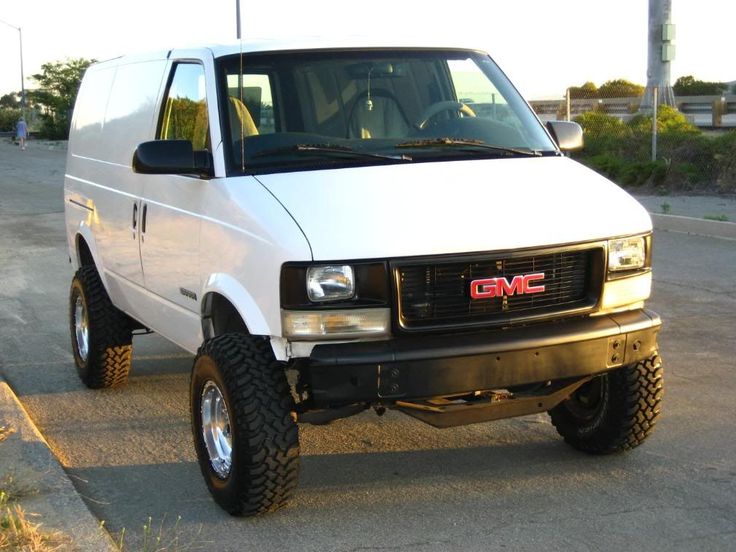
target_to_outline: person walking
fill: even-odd
[[[28,133],[27,125],[25,121],[23,116],[21,116],[16,125],[16,136],[19,141],[20,146],[21,150],[26,150],[26,141]]]

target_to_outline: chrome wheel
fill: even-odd
[[[211,466],[219,478],[227,478],[230,473],[232,465],[232,437],[229,416],[223,395],[217,385],[211,380],[206,382],[201,394],[201,428],[203,440],[209,456]]]
[[[86,361],[88,356],[89,346],[89,325],[86,307],[81,296],[77,296],[74,309],[74,326],[77,349],[79,356],[82,361]]]

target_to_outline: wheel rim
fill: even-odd
[[[86,361],[88,356],[89,348],[89,327],[86,307],[81,296],[77,296],[74,311],[74,325],[77,351],[82,361]]]
[[[567,409],[576,417],[583,420],[591,420],[597,415],[603,403],[607,386],[604,375],[593,379],[580,388],[564,403]]]
[[[211,467],[218,477],[224,479],[230,474],[232,463],[232,442],[231,429],[228,411],[223,395],[218,386],[212,381],[207,381],[203,389],[201,397],[201,426],[202,436],[209,456]]]

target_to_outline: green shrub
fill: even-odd
[[[659,160],[655,162],[650,161],[646,162],[635,162],[627,164],[623,170],[621,180],[623,184],[635,187],[639,187],[647,183],[651,183],[655,185],[661,185],[664,181],[667,175],[667,164],[663,161]]]
[[[669,134],[678,134],[691,136],[702,134],[696,126],[689,122],[685,116],[674,107],[663,105],[658,108],[657,119],[657,123],[658,135]],[[651,135],[652,127],[652,115],[637,115],[628,124],[635,133],[646,134]]]
[[[736,131],[714,138],[705,135],[675,108],[663,106],[658,109],[657,125],[658,131],[658,161],[651,162],[652,116],[637,115],[626,124],[616,117],[595,111],[588,112],[575,119],[586,131],[584,150],[574,156],[590,167],[622,185],[634,187],[651,186],[658,192],[699,190],[706,191],[736,192]]]
[[[585,160],[586,164],[598,172],[613,180],[618,180],[625,168],[625,162],[618,156],[606,153],[601,153]]]
[[[16,124],[20,117],[21,113],[21,109],[9,108],[0,108],[0,131],[14,131],[16,127]]]
[[[605,137],[613,137],[626,136],[631,134],[630,128],[618,118],[598,111],[589,111],[573,119],[583,127],[587,139],[595,139]]]
[[[736,193],[736,131],[732,131],[715,139],[713,144],[714,158],[717,164],[717,172],[715,179],[718,191],[732,193]]]

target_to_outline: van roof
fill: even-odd
[[[337,38],[339,37],[330,38],[313,36],[287,39],[260,39],[244,40],[242,44],[242,52],[251,53],[277,51],[308,50],[354,49],[414,48],[419,49],[463,49],[478,50],[477,45],[474,47],[467,44],[457,45],[438,44],[435,40],[428,39],[420,40],[415,38],[399,37],[392,38],[356,36]],[[241,44],[237,42],[208,46],[216,57],[237,53],[241,52]]]
[[[286,51],[350,49],[383,49],[400,48],[423,49],[456,49],[482,51],[482,49],[466,44],[461,45],[455,44],[451,46],[437,43],[430,39],[421,40],[403,37],[389,39],[384,38],[354,36],[341,38],[330,38],[315,36],[285,39],[253,39],[243,40],[242,44],[238,41],[227,43],[192,46],[185,46],[178,48],[142,53],[130,54],[99,62],[95,65],[105,65],[156,59],[165,59],[172,54],[198,55],[202,56],[211,55],[218,57],[240,53],[282,52]]]

